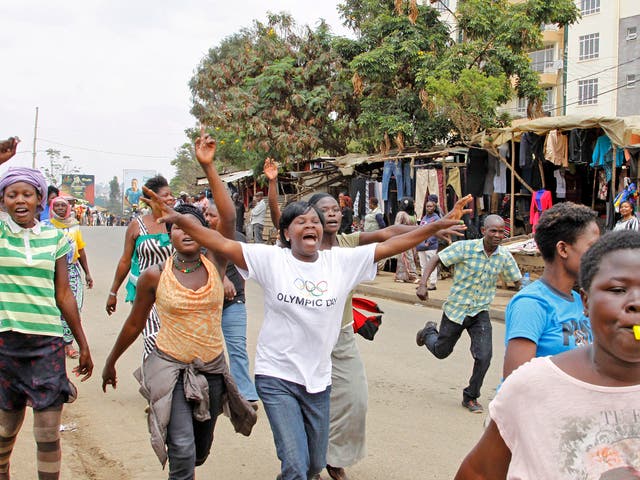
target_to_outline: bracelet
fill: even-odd
[[[115,292],[109,292],[109,296],[117,297],[117,293]]]

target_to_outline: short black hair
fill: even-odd
[[[370,197],[370,201],[372,205],[378,206],[379,205],[379,201],[378,198],[374,197]]]
[[[570,244],[574,244],[579,236],[584,232],[588,225],[596,221],[596,213],[588,207],[570,202],[563,202],[555,205],[541,214],[534,237],[543,260],[550,262],[554,260],[556,253],[556,246],[558,242],[562,241]]]
[[[149,178],[145,183],[145,187],[151,190],[155,193],[158,193],[161,188],[168,187],[169,185],[165,177],[159,175]]]
[[[53,185],[49,185],[47,191],[47,197],[48,197],[53,193],[55,193],[58,197],[59,195],[59,189]]]
[[[311,205],[315,205],[324,198],[330,198],[335,200],[335,198],[329,194],[324,192],[320,192],[322,193],[317,193],[313,195],[308,199],[308,203]]]
[[[288,205],[283,209],[280,217],[279,226],[280,242],[287,248],[291,248],[290,241],[285,238],[284,231],[290,226],[294,219],[309,212],[312,209],[318,214],[323,230],[325,226],[325,221],[322,212],[313,203],[302,201],[297,201]]]
[[[196,207],[192,205],[188,204],[182,204],[175,207],[175,212],[182,214],[188,214],[192,215],[198,219],[198,220],[203,226],[208,227],[208,223],[202,212]],[[172,228],[173,224],[167,222],[166,227],[168,232],[170,233]]]
[[[597,274],[603,258],[610,253],[620,250],[640,250],[640,232],[632,230],[622,230],[605,233],[594,245],[592,245],[582,257],[581,262],[579,279],[581,288],[586,291],[590,288],[593,277]]]
[[[399,203],[399,210],[405,212],[411,216],[415,215],[415,211],[414,200],[410,197],[402,197]]]
[[[633,212],[635,213],[635,208],[634,203],[629,200],[625,200],[621,202],[620,203],[619,208],[621,205],[625,203],[629,205]]]

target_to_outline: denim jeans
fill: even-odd
[[[397,197],[398,201],[406,196],[411,197],[412,193],[411,168],[411,162],[406,162],[389,160],[384,162],[382,182],[382,200],[387,201],[389,197],[389,183],[392,176],[395,177],[397,192]]]
[[[180,374],[173,392],[171,411],[171,415],[167,431],[167,444],[169,464],[169,480],[193,480],[195,471],[195,467],[204,464],[209,454],[213,440],[213,434],[217,416],[222,412],[222,397],[225,391],[224,381],[222,375],[216,374],[203,374],[208,380],[211,419],[203,422],[196,421],[193,416],[193,407],[185,398],[183,382],[183,374]]]
[[[263,230],[264,226],[261,224],[256,223],[251,225],[253,236],[254,243],[265,243],[263,236]]]
[[[328,444],[330,392],[330,386],[323,392],[311,394],[307,392],[304,386],[278,378],[262,375],[255,375],[255,382],[257,390],[266,412],[272,431],[278,457],[281,461],[281,480],[309,480],[326,466],[326,455]]]
[[[471,352],[474,362],[473,372],[468,385],[463,391],[463,397],[465,401],[479,398],[484,378],[490,365],[492,354],[492,328],[488,311],[483,311],[472,317],[470,316],[465,317],[462,324],[454,323],[443,313],[440,325],[440,331],[427,332],[424,339],[426,348],[440,360],[449,356],[464,330],[467,330],[471,340]]]
[[[259,399],[254,385],[249,374],[249,360],[246,345],[247,314],[245,304],[241,302],[236,302],[229,305],[223,309],[222,320],[222,328],[229,359],[229,365],[231,374],[235,381],[240,392],[244,398],[250,401],[255,401]]]

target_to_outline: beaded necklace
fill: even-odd
[[[177,253],[174,253],[173,257],[174,259],[173,266],[179,271],[186,274],[191,273],[195,271],[202,266],[202,261],[200,256],[197,260],[185,260],[178,257]],[[183,264],[197,262],[194,266],[190,268],[189,267],[181,268],[175,262],[179,262]]]

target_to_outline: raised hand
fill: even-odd
[[[473,196],[470,194],[458,200],[451,211],[446,214],[444,218],[449,218],[458,220],[462,218],[466,214],[472,213],[472,209],[466,209],[465,207],[473,200]]]
[[[8,139],[0,142],[0,164],[4,163],[14,156],[16,152],[18,143],[20,143],[20,139],[17,137],[12,137]]]
[[[195,150],[196,158],[202,167],[212,164],[215,154],[217,146],[216,141],[207,134],[206,135],[204,125],[201,125],[200,137],[195,141]]]
[[[143,185],[142,188],[144,195],[143,199],[152,209],[158,223],[174,223],[177,218],[181,215],[170,207],[152,190]]]
[[[273,180],[277,178],[278,172],[278,165],[276,161],[271,158],[266,158],[264,164],[263,171],[265,175],[269,180]]]

